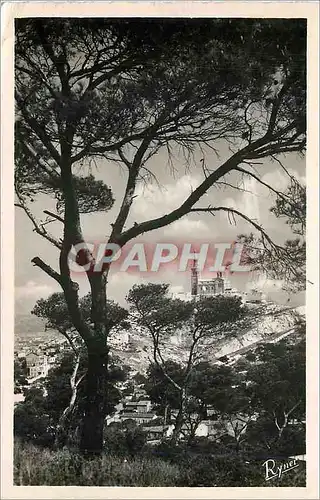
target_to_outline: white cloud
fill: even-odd
[[[158,217],[178,207],[191,193],[199,184],[199,182],[196,178],[189,175],[184,175],[174,184],[170,183],[163,186],[161,188],[153,184],[147,184],[146,186],[140,185],[136,192],[136,197],[134,200],[132,208],[132,212],[134,216],[138,216],[145,220],[151,217]]]
[[[290,184],[290,179],[284,171],[280,170],[269,172],[262,176],[262,181],[270,185],[276,189],[280,191],[287,189]],[[306,184],[306,177],[295,170],[288,168],[288,173],[293,176],[296,180],[302,184]],[[265,189],[262,187],[261,185],[262,189]]]
[[[227,197],[222,201],[222,205],[227,207],[232,208],[242,213],[251,219],[259,220],[261,209],[261,201],[262,195],[260,187],[261,186],[256,179],[252,178],[245,178],[240,187],[246,191],[238,191],[236,198]],[[237,215],[236,217],[237,221],[238,219]]]
[[[292,232],[290,228],[283,219],[276,218],[269,210],[275,204],[276,194],[267,187],[261,184],[257,179],[246,177],[241,187],[247,191],[237,193],[236,198],[227,197],[220,203],[224,206],[236,209],[253,221],[258,223],[279,242],[292,236]],[[290,184],[290,180],[287,174],[281,170],[274,170],[260,177],[261,181],[281,192],[284,192]],[[239,230],[245,232],[257,231],[241,217],[235,216]],[[305,183],[305,178],[295,171],[288,169],[288,172],[296,178],[301,184]]]
[[[184,240],[188,242],[188,236],[193,238],[189,238],[191,244],[193,239],[203,237],[208,237],[210,234],[210,229],[206,223],[202,220],[193,220],[186,217],[180,219],[165,227],[163,231],[164,236],[173,236],[177,239],[183,236]]]
[[[138,284],[142,282],[143,278],[139,274],[135,274],[126,272],[118,271],[111,274],[108,280],[108,286],[107,290],[108,298],[114,300],[123,306],[125,306],[126,302],[125,298],[128,292],[134,284]]]
[[[57,291],[57,288],[46,284],[41,284],[34,282],[36,281],[29,280],[25,285],[19,286],[15,288],[15,294],[17,299],[26,298],[34,299],[42,297],[47,297],[54,292]]]
[[[47,298],[53,293],[61,290],[58,285],[59,284],[51,286],[47,284],[38,283],[32,280],[28,280],[24,285],[16,286],[15,291],[15,314],[29,314],[31,310],[34,306],[37,301],[41,298]]]
[[[254,278],[246,284],[246,289],[249,290],[254,287],[255,288],[265,293],[272,292],[277,292],[282,291],[283,285],[283,280],[279,280],[271,279],[261,275],[260,275],[256,278]]]

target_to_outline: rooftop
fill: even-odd
[[[161,432],[161,433],[168,429],[168,426],[162,425],[157,426],[143,427],[143,430],[147,432]]]
[[[122,412],[120,416],[122,417],[129,418],[137,419],[138,418],[144,418],[151,419],[155,417],[156,415],[152,413],[146,413],[140,412],[142,413],[136,412]]]
[[[127,406],[143,406],[147,405],[151,403],[149,400],[145,400],[141,401],[129,401],[124,404]]]

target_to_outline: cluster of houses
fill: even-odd
[[[35,349],[27,351],[21,351],[16,353],[16,357],[20,359],[24,358],[26,360],[26,364],[27,372],[26,377],[29,383],[31,383],[39,379],[47,376],[50,368],[52,368],[56,363],[57,359],[56,348],[52,348],[44,349]]]
[[[106,425],[116,422],[121,423],[130,420],[134,422],[141,427],[146,434],[148,443],[157,443],[164,437],[170,437],[173,431],[174,427],[172,420],[176,416],[177,410],[172,410],[170,422],[166,422],[166,417],[160,417],[153,409],[152,403],[147,397],[145,392],[141,388],[133,397],[137,400],[132,400],[132,395],[125,399],[116,407],[116,411],[113,415],[106,417]],[[194,434],[198,437],[202,436],[207,437],[214,436],[216,432],[215,428],[214,409],[208,409],[208,419],[200,422]],[[189,431],[189,430],[185,424],[181,431],[182,436]],[[194,415],[195,419],[198,416]]]
[[[125,351],[129,351],[132,349],[133,345],[131,336],[129,332],[125,330],[124,330],[117,332],[110,336],[109,343],[112,348],[118,350]]]
[[[130,400],[125,400],[118,405],[115,414],[107,418],[107,424],[114,422],[122,422],[129,419],[134,421],[139,425],[147,423],[158,417],[152,410],[152,405],[150,400],[145,399],[145,400],[134,401]]]
[[[57,351],[55,347],[42,350],[40,349],[22,350],[14,353],[17,360],[25,360],[26,372],[26,381],[30,384],[36,382],[40,379],[47,377],[50,369],[56,365],[57,361]],[[14,394],[14,405],[24,401],[25,397],[22,391]]]
[[[107,426],[113,422],[122,422],[130,420],[134,422],[142,428],[146,434],[148,442],[158,442],[164,437],[168,437],[172,434],[174,427],[173,423],[176,411],[172,409],[170,419],[166,416],[162,417],[154,410],[153,406],[141,384],[135,384],[133,393],[127,396],[116,406],[115,413],[106,418]],[[56,346],[42,346],[42,348],[16,353],[18,358],[25,358],[26,362],[27,376],[27,380],[29,384],[47,376],[50,368],[56,365],[61,349],[57,350]],[[201,421],[198,426],[195,433],[197,437],[201,436],[206,437],[214,436],[216,433],[214,416],[209,408],[208,415],[208,419]],[[120,344],[130,345],[130,338],[128,334],[125,338],[120,336],[117,340]],[[15,394],[16,403],[21,401],[22,394]],[[182,435],[189,433],[186,425],[181,430]],[[193,417],[197,418],[197,414]]]
[[[136,385],[132,394],[125,397],[116,407],[114,413],[106,418],[106,424],[109,425],[114,422],[122,423],[129,420],[134,422],[142,428],[146,435],[147,441],[151,444],[159,443],[163,438],[168,437],[172,434],[174,427],[174,421],[177,414],[177,410],[171,410],[169,419],[167,416],[159,416],[154,409],[152,403],[141,385]],[[49,368],[56,362],[56,354],[49,350],[44,353],[40,351],[28,352],[25,356],[28,375],[28,382],[31,383],[39,379],[47,376]],[[205,437],[209,438],[216,437],[219,432],[219,423],[215,418],[215,413],[213,408],[208,408],[207,414],[207,418],[198,423],[195,433],[195,437]],[[219,422],[223,423],[224,431],[232,435],[234,431],[235,422]],[[181,436],[188,435],[190,431],[188,424],[184,424],[181,430]],[[15,404],[23,400],[22,395],[17,393]],[[198,415],[190,415],[190,421],[198,419]],[[245,428],[241,418],[241,427]]]

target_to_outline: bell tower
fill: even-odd
[[[196,297],[198,294],[198,273],[197,262],[195,258],[193,261],[193,263],[191,269],[191,293],[192,297]]]

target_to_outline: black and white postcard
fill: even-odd
[[[318,123],[319,119],[318,2],[193,2],[4,3],[2,10],[2,117],[1,216],[2,498],[311,498],[317,498],[318,438]]]

